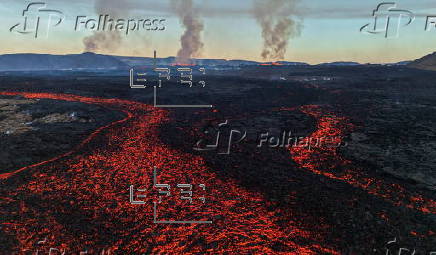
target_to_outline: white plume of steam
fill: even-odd
[[[177,54],[177,62],[183,64],[188,64],[193,57],[197,57],[199,56],[204,45],[202,41],[201,34],[204,28],[204,25],[198,14],[193,7],[193,0],[171,0],[173,10],[178,16],[185,30],[183,34],[180,39],[181,47]]]
[[[122,37],[120,31],[96,31],[91,35],[84,38],[83,42],[86,53],[87,51],[94,52],[104,50],[115,50],[121,46],[122,42]],[[121,18],[125,18],[129,13],[129,0],[95,0],[95,5],[94,7],[97,14],[102,15],[108,15],[114,19]]]
[[[300,21],[295,19],[297,12],[296,6],[299,0],[254,0],[254,8],[253,13],[262,30],[262,35],[264,43],[261,55],[263,59],[278,60],[283,60],[288,46],[290,39],[300,34],[301,26]]]

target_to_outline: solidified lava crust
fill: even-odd
[[[217,253],[268,254],[275,253],[298,254],[340,254],[332,248],[318,241],[323,239],[316,233],[301,229],[291,220],[284,226],[279,226],[275,215],[267,209],[267,203],[262,194],[246,190],[230,180],[220,180],[201,157],[179,151],[164,144],[159,138],[160,126],[169,121],[167,112],[144,104],[123,100],[84,97],[68,94],[26,93],[1,93],[7,95],[19,95],[29,98],[46,98],[95,104],[125,112],[127,117],[97,130],[75,149],[58,157],[2,175],[2,181],[13,184],[0,187],[0,205],[1,231],[8,237],[1,254],[32,254],[46,252],[51,248],[65,254],[79,254],[80,250],[91,254],[120,254],[169,253],[173,254],[188,253]],[[157,196],[152,184],[154,166],[159,169],[159,182],[171,185],[172,196],[159,203],[159,220],[212,220],[213,224],[154,224],[153,219],[153,202],[157,202]],[[206,190],[193,190],[206,198],[205,204],[196,199],[191,205],[187,200],[176,199],[180,194],[175,185],[184,183],[196,185],[205,184]],[[146,190],[145,205],[134,205],[129,202],[129,185]],[[311,158],[303,152],[295,152],[297,163]],[[28,177],[21,178],[22,173]],[[293,241],[299,239],[298,245]]]
[[[397,206],[403,206],[414,209],[426,214],[436,214],[436,202],[402,186],[396,183],[388,183],[382,180],[378,179],[366,172],[353,166],[351,162],[341,157],[338,153],[337,147],[331,146],[318,146],[310,148],[304,146],[290,147],[294,161],[298,163],[301,167],[310,171],[316,174],[322,175],[332,179],[343,181],[349,184],[362,189],[371,194],[382,198]],[[314,138],[329,137],[334,139],[333,143],[337,144],[341,143],[345,136],[353,129],[353,125],[344,117],[338,116],[331,112],[316,105],[308,105],[301,107],[301,111],[314,117],[318,121],[316,131],[311,134],[308,138]],[[338,169],[344,169],[341,171],[334,171]]]

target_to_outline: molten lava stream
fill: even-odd
[[[394,183],[386,183],[382,180],[378,180],[353,166],[350,162],[342,158],[337,151],[337,147],[327,146],[307,147],[301,146],[289,147],[294,161],[302,167],[314,173],[325,176],[332,179],[340,180],[359,188],[365,189],[368,193],[381,197],[397,206],[404,206],[418,210],[424,213],[436,214],[436,203],[434,200],[425,198],[421,195],[411,191]],[[301,107],[301,111],[317,119],[317,130],[308,137],[313,139],[329,137],[334,140],[333,144],[341,143],[343,138],[353,127],[346,118],[337,116],[317,105],[308,105]],[[346,170],[341,173],[337,173],[332,170],[340,168]]]
[[[298,229],[292,221],[285,227],[278,227],[274,214],[265,208],[266,202],[260,194],[245,190],[230,180],[220,180],[205,164],[202,158],[173,149],[162,143],[159,138],[159,127],[168,121],[166,111],[143,104],[124,100],[94,98],[65,94],[29,93],[1,93],[9,95],[19,95],[29,98],[46,98],[95,104],[126,112],[128,117],[95,132],[75,150],[60,157],[26,168],[31,176],[12,191],[0,186],[0,196],[8,198],[1,201],[0,218],[8,220],[1,223],[4,232],[15,237],[15,245],[9,253],[18,252],[22,254],[48,251],[50,247],[73,255],[85,250],[90,254],[100,254],[103,250],[112,254],[175,253],[175,254],[204,252],[217,253],[262,253],[315,254],[320,253],[339,254],[316,242],[317,234]],[[172,198],[165,198],[159,206],[159,220],[212,220],[213,224],[154,224],[152,201],[156,200],[156,190],[152,189],[152,172],[155,165],[159,169],[158,182],[171,185]],[[175,184],[206,184],[206,204],[196,202],[192,205],[175,197],[179,194]],[[146,190],[146,205],[132,205],[129,201],[129,185]],[[17,172],[4,178],[13,179]],[[298,244],[292,240],[299,240]]]

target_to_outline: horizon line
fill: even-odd
[[[340,60],[328,62],[320,62],[315,64],[311,64],[306,62],[299,61],[283,60],[260,61],[247,59],[236,59],[214,58],[191,58],[191,60],[212,60],[235,61],[245,61],[259,63],[274,63],[285,62],[298,63],[310,65],[317,65],[333,63],[355,63],[361,65],[381,65],[394,64],[404,62],[414,61],[421,58],[415,59],[411,60],[403,60],[395,62],[390,62],[370,63],[372,62],[362,63],[358,62],[349,60]],[[153,56],[148,57],[146,56],[139,56],[108,54],[99,53],[88,51],[84,51],[80,53],[53,54],[51,53],[36,53],[28,52],[14,53],[10,53],[0,54],[0,56],[9,55],[21,55],[19,54],[28,55],[44,55],[61,56],[76,55],[80,55],[88,53],[99,55],[118,57],[141,58],[148,59],[153,59]],[[178,58],[175,56],[167,56],[165,57],[159,57],[156,59]],[[428,55],[434,54],[436,52],[432,52],[421,57],[424,57]]]

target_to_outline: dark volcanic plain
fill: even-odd
[[[284,229],[291,220],[301,229],[318,234],[312,240],[341,254],[386,254],[386,248],[396,253],[401,246],[422,255],[436,250],[436,208],[421,210],[390,201],[404,195],[402,189],[390,190],[388,200],[373,192],[349,181],[310,171],[295,160],[288,148],[257,147],[260,133],[279,134],[290,131],[296,136],[308,136],[318,129],[319,119],[301,110],[303,106],[314,105],[347,120],[353,127],[343,134],[346,145],[338,148],[338,156],[362,176],[403,187],[410,194],[419,194],[431,201],[436,200],[436,72],[418,70],[400,66],[326,66],[325,67],[260,66],[244,67],[238,70],[212,71],[205,77],[207,84],[205,88],[188,88],[174,82],[167,82],[159,91],[159,104],[212,104],[215,108],[179,108],[169,109],[169,120],[160,129],[159,137],[166,145],[182,152],[202,157],[206,165],[223,182],[229,181],[246,190],[262,194],[269,213],[293,212],[278,216],[273,222]],[[0,96],[0,175],[68,152],[95,130],[111,122],[122,119],[125,115],[115,110],[88,104],[47,99],[28,99],[18,96]],[[41,72],[25,73],[16,72],[0,73],[0,92],[64,93],[90,97],[115,98],[153,104],[153,89],[130,89],[127,72],[124,76],[95,73],[64,72],[54,74]],[[230,154],[220,154],[216,151],[196,151],[192,149],[198,140],[205,137],[204,131],[206,127],[214,126],[227,120],[230,127],[247,131],[247,139],[232,146]],[[24,184],[32,178],[32,168],[0,182],[0,197],[5,198],[16,187]],[[13,248],[18,245],[18,239],[0,226],[0,254],[15,254]],[[0,222],[12,221],[15,207],[7,207],[8,203],[0,203]],[[334,163],[338,159],[322,158],[318,160],[331,161],[328,171],[337,176],[346,171],[343,165]],[[190,245],[206,252],[214,249],[213,245],[200,240]],[[283,243],[276,242],[270,248],[277,252],[291,252]],[[111,240],[110,232],[101,232],[101,240]],[[309,241],[295,239],[296,245],[307,245]],[[396,238],[396,243],[386,246]]]

